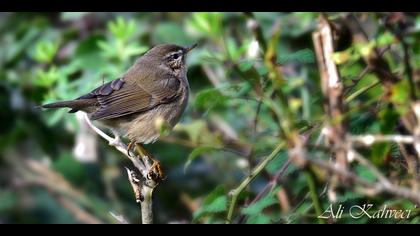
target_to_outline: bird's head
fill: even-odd
[[[185,67],[185,59],[187,54],[198,45],[196,44],[190,45],[185,47],[172,44],[162,44],[154,47],[148,51],[145,55],[146,57],[150,58],[155,61],[160,61],[164,65],[174,70],[181,69]]]

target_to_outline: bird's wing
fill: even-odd
[[[123,78],[112,81],[103,85],[92,91],[92,92],[81,97],[79,99],[97,98],[99,108],[91,115],[91,119],[95,120],[104,119],[110,119],[148,110],[149,110],[161,104],[170,102],[177,97],[180,86],[180,81],[177,79],[172,77],[163,78],[151,92],[141,86],[139,83],[127,83]],[[157,86],[160,89],[156,89]]]
[[[104,96],[109,95],[113,92],[121,89],[125,83],[124,79],[123,78],[119,78],[104,84],[101,86],[100,86],[89,93],[78,98],[79,99],[87,99],[96,98],[99,96]]]

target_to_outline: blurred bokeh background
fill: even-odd
[[[36,109],[36,105],[59,100],[73,99],[123,74],[136,58],[156,44],[169,43],[184,45],[195,43],[200,44],[188,57],[191,96],[188,107],[181,120],[172,133],[146,148],[160,160],[168,177],[156,190],[154,198],[155,223],[223,223],[226,217],[230,190],[237,186],[261,160],[272,152],[281,136],[274,98],[267,102],[265,98],[279,88],[287,97],[289,109],[294,118],[293,127],[309,132],[311,143],[318,145],[324,115],[318,69],[311,35],[318,26],[318,13],[73,13],[0,13],[0,223],[117,223],[111,214],[122,215],[132,223],[140,222],[140,211],[123,167],[132,164],[89,129],[80,115],[67,113],[66,109],[43,111]],[[367,72],[358,80],[365,67],[361,58],[373,48],[385,49],[384,54],[393,71],[402,75],[405,71],[403,51],[398,40],[398,34],[386,25],[389,13],[355,13],[371,39],[370,44],[354,44],[351,38],[342,42],[335,57],[345,84],[350,108],[348,128],[352,134],[395,132],[402,111],[389,107],[390,102],[407,102],[409,84],[398,85],[390,99],[383,98],[384,88],[380,86],[375,73]],[[284,148],[266,167],[239,198],[239,205],[235,212],[235,223],[318,223],[316,205],[324,209],[331,204],[325,192],[325,172],[312,170],[310,174],[294,165],[285,165],[288,152]],[[361,152],[387,175],[403,181],[407,176],[400,151],[396,144],[381,144]],[[419,52],[420,16],[414,15],[403,15],[406,25],[402,34],[409,48],[411,69],[415,78],[419,78],[420,58]],[[339,192],[338,201],[347,206],[367,202],[409,209],[414,203],[408,200],[381,195],[368,197],[348,189]],[[270,65],[281,74],[283,81],[280,88],[273,85]],[[344,223],[365,223],[373,220],[366,217],[357,220],[344,217],[336,221]],[[330,156],[321,150],[308,150],[309,154],[328,160]],[[356,167],[354,173],[367,178],[372,178],[368,169]],[[347,13],[329,13],[331,20],[347,19]],[[419,222],[418,213],[414,214],[403,222]],[[309,194],[311,187],[319,195],[318,202]],[[382,219],[378,222],[394,222],[395,220]],[[269,58],[275,58],[275,63],[269,64]]]

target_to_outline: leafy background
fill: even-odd
[[[47,111],[36,110],[35,105],[60,100],[73,99],[122,74],[136,58],[156,44],[171,43],[186,45],[198,42],[199,46],[188,57],[191,98],[181,121],[170,135],[147,147],[162,163],[168,178],[158,188],[154,197],[155,221],[159,223],[224,223],[230,200],[230,191],[242,181],[258,163],[271,153],[282,136],[275,112],[278,104],[267,99],[272,91],[279,90],[287,96],[288,108],[293,114],[294,126],[303,130],[312,129],[310,139],[314,144],[320,136],[320,125],[324,119],[319,74],[311,36],[317,26],[319,13],[256,13],[252,15],[240,13],[42,13],[0,13],[0,223],[117,223],[110,213],[123,216],[133,223],[140,222],[140,213],[123,167],[132,165],[89,130],[75,114],[67,114],[66,109]],[[384,26],[385,13],[357,13],[371,40],[368,45],[359,45],[348,42],[334,55],[349,96],[348,130],[353,134],[372,133],[394,133],[402,111],[388,107],[389,102],[382,99],[384,91],[374,73],[368,73],[359,82],[354,83],[365,67],[361,59],[362,55],[372,48],[390,48],[384,55],[394,73],[404,74],[402,50],[396,35]],[[286,149],[280,151],[239,197],[233,223],[326,223],[317,219],[316,204],[324,210],[331,204],[325,192],[327,180],[325,171],[317,169],[308,172],[291,163],[269,190],[255,199],[285,165],[288,155]],[[398,146],[385,143],[363,150],[363,154],[389,176],[393,176],[402,181],[407,177]],[[382,195],[367,197],[347,188],[339,192],[338,201],[346,207],[356,204],[373,203],[378,207],[384,204],[401,209],[411,209],[415,205],[408,200]],[[404,38],[409,47],[413,72],[418,81],[420,64],[419,50],[420,16],[414,14],[405,16],[410,24]],[[279,88],[271,79],[273,70],[261,55],[262,41],[257,41],[253,30],[256,23],[261,27],[261,36],[266,42],[266,52],[274,55],[276,65],[284,80]],[[399,220],[361,218],[356,220],[347,216],[332,222],[345,223],[417,223],[420,219],[416,211],[409,219]],[[403,104],[408,101],[408,86],[403,80],[395,89],[392,100]],[[373,177],[364,167],[356,167],[354,173],[368,179]],[[309,155],[329,160],[329,154],[318,150],[310,150]],[[345,13],[330,13],[331,20],[343,17]]]

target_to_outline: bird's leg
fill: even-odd
[[[137,151],[142,157],[146,157],[150,159],[152,163],[151,167],[149,169],[147,176],[148,179],[151,179],[159,181],[166,179],[166,178],[164,175],[164,174],[160,161],[156,160],[144,147],[142,144],[137,143],[136,145]]]

